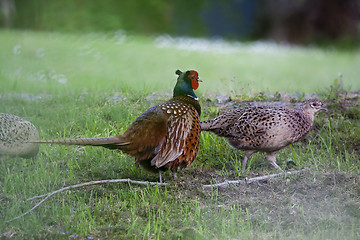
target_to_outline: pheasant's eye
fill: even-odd
[[[311,104],[311,108],[312,107],[316,108],[318,105],[319,104],[315,102]]]
[[[189,79],[193,80],[197,80],[198,78],[198,73],[195,71],[191,71],[188,76]]]

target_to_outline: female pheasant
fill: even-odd
[[[39,140],[39,134],[37,129],[32,123],[17,116],[12,114],[0,113],[0,159],[6,156],[17,156],[25,158],[30,158],[34,157],[38,154],[39,148],[39,144],[35,143],[23,143],[33,140]]]
[[[201,108],[198,99],[193,90],[198,88],[200,79],[197,72],[193,70],[182,72],[178,69],[175,74],[179,75],[177,82],[173,91],[173,98],[168,101],[156,106],[151,107],[139,116],[122,135],[111,137],[89,138],[55,140],[37,141],[40,143],[50,143],[70,145],[82,145],[99,146],[111,149],[116,149],[135,157],[136,165],[140,164],[146,170],[159,173],[159,180],[162,182],[161,172],[169,169],[172,171],[175,179],[178,167],[184,168],[189,166],[197,155],[200,136],[200,120]]]
[[[267,158],[274,167],[281,169],[276,163],[276,155],[277,151],[292,143],[296,142],[305,137],[307,133],[311,130],[314,122],[314,114],[321,110],[328,111],[320,101],[315,99],[306,101],[297,109],[293,109],[288,107],[270,106],[254,106],[239,108],[219,116],[213,119],[201,122],[201,131],[207,131],[212,132],[218,136],[227,138],[229,145],[241,150],[245,150],[245,155],[242,163],[243,167],[242,171],[244,172],[246,168],[246,163],[252,154],[259,151],[267,153]]]

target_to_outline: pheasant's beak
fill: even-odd
[[[199,82],[203,82],[201,78],[199,76],[197,80]]]
[[[323,107],[322,105],[321,110],[325,110],[323,111],[328,112],[328,110],[324,105]]]

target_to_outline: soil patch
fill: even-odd
[[[185,181],[179,185],[185,186],[184,182],[192,181],[189,185],[198,184],[199,186],[196,196],[203,202],[209,202],[209,197],[214,195],[214,191],[217,191],[216,201],[212,203],[217,205],[217,207],[226,209],[238,205],[243,213],[255,228],[261,228],[262,234],[269,233],[272,237],[274,233],[281,233],[281,237],[296,239],[296,232],[300,236],[317,236],[321,238],[336,239],[340,237],[343,239],[354,239],[353,236],[344,236],[348,229],[349,234],[356,232],[358,238],[360,235],[360,186],[359,177],[342,172],[318,172],[311,170],[298,175],[292,175],[285,178],[270,179],[265,181],[237,186],[232,187],[202,190],[200,185],[207,184],[210,176],[213,178],[213,182],[220,182],[224,181],[223,177],[219,177],[215,172],[211,172],[189,169],[185,175],[181,177]],[[185,195],[194,197],[193,186],[186,189],[193,192]],[[191,181],[191,175],[196,177]],[[226,180],[237,180],[236,178]],[[189,174],[188,171],[195,171]],[[267,236],[258,236],[262,238]],[[338,236],[341,232],[342,236]]]

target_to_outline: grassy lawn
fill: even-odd
[[[329,114],[321,113],[316,118],[316,126],[306,139],[279,152],[278,161],[280,167],[292,170],[311,166],[310,170],[301,175],[223,189],[203,189],[202,185],[278,172],[263,159],[263,154],[255,154],[249,163],[250,170],[242,176],[240,161],[244,153],[230,148],[224,140],[207,133],[202,134],[199,154],[191,167],[179,172],[176,182],[169,173],[163,175],[168,186],[142,186],[130,184],[101,184],[70,190],[53,196],[30,214],[8,223],[6,221],[23,214],[40,200],[26,201],[29,197],[50,192],[69,185],[96,180],[129,178],[144,181],[157,181],[157,176],[135,167],[133,158],[119,152],[93,147],[69,147],[53,145],[42,146],[36,159],[6,158],[0,161],[0,238],[31,239],[66,239],[77,236],[82,239],[341,239],[360,239],[360,120],[360,104],[355,91],[360,90],[360,50],[346,52],[333,49],[290,47],[267,43],[238,43],[181,38],[131,36],[121,32],[104,34],[72,35],[56,33],[15,32],[0,31],[0,112],[15,114],[32,122],[38,129],[42,139],[112,136],[123,133],[134,119],[146,109],[170,98],[176,79],[175,70],[196,69],[203,81],[196,92],[203,107],[202,119],[213,117],[222,109],[235,107],[241,100],[276,100],[269,94],[277,92],[304,95],[316,92],[329,109]],[[220,94],[230,95],[233,100],[220,105],[216,98]],[[287,166],[285,159],[291,159],[296,164]],[[342,72],[342,80],[337,76]]]
[[[302,48],[298,47],[294,48],[267,43],[257,43],[241,44],[190,39],[175,39],[164,36],[160,37],[147,38],[136,36],[129,36],[123,33],[107,34],[72,35],[54,33],[9,32],[1,31],[0,53],[2,86],[0,92],[48,93],[53,94],[77,93],[88,91],[103,93],[111,93],[115,91],[143,93],[148,93],[153,91],[164,92],[171,92],[174,84],[174,70],[179,69],[193,69],[198,70],[205,83],[198,92],[206,95],[210,93],[240,95],[244,93],[259,91],[282,92],[310,92],[330,86],[337,77],[340,71],[343,75],[344,84],[345,88],[360,89],[360,82],[358,78],[360,71],[360,51],[343,52],[332,49]]]

